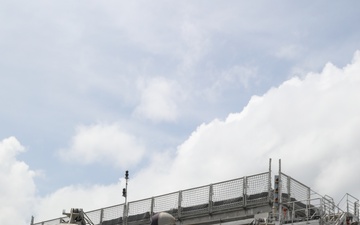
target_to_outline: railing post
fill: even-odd
[[[287,188],[288,198],[288,202],[291,201],[291,177],[289,176],[287,176]]]
[[[291,220],[293,225],[293,221],[295,216],[295,202],[293,202],[292,205],[292,213],[291,218],[292,216]]]
[[[209,204],[208,202],[209,206],[208,204],[209,210],[209,214],[212,214],[212,209],[213,201],[212,196],[213,198],[213,186],[214,185],[210,184],[209,189]]]
[[[243,204],[245,208],[247,205],[247,178],[246,175],[243,179]]]
[[[103,215],[104,211],[103,207],[100,211],[100,218],[99,222],[100,220],[100,225],[102,225],[103,219]]]
[[[153,196],[151,199],[151,202],[150,215],[151,217],[154,213],[155,200]]]
[[[356,209],[356,202],[354,202],[354,215],[357,216]]]
[[[321,224],[319,225],[323,225],[324,223],[324,218],[326,214],[326,209],[323,208],[325,208],[324,199],[322,198],[320,198],[320,222]]]
[[[307,191],[307,202],[308,212],[306,213],[310,214],[310,206],[311,192],[310,188],[308,188]]]
[[[326,215],[327,213],[327,209],[328,211],[326,201],[325,200],[327,199],[322,198],[324,209],[324,215]],[[330,209],[329,211],[328,215],[329,213],[330,215]]]
[[[271,202],[271,157],[269,160],[269,165],[268,180],[268,202]]]
[[[180,219],[181,218],[182,210],[181,204],[182,200],[182,191],[179,191],[178,198],[178,218]]]
[[[306,212],[305,210],[306,221],[310,220],[309,219],[309,213],[308,204],[306,204]]]

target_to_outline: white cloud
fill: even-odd
[[[119,124],[104,124],[101,123],[89,126],[80,126],[76,128],[76,133],[71,142],[69,148],[60,150],[59,153],[62,158],[67,161],[72,162],[88,164],[95,163],[99,163],[103,164],[108,163],[118,167],[125,168],[136,165],[143,157],[145,150],[139,139],[134,136],[123,131]]]
[[[175,81],[164,79],[166,78],[158,77],[148,80],[140,79],[138,87],[141,92],[141,97],[139,105],[135,108],[134,114],[141,117],[155,121],[175,121],[178,117],[178,103],[181,99],[181,93],[178,85]]]
[[[166,152],[153,154],[150,160],[152,165],[131,176],[129,201],[178,190],[266,171],[268,158],[282,159],[284,172],[314,189],[321,194],[328,194],[338,200],[344,193],[348,192],[359,198],[360,192],[357,188],[360,184],[356,174],[358,168],[356,160],[360,157],[360,106],[357,102],[360,95],[360,52],[357,52],[352,63],[343,68],[338,68],[331,64],[327,64],[321,73],[310,73],[302,79],[293,78],[285,82],[277,88],[270,89],[264,96],[254,96],[244,110],[239,113],[230,114],[226,120],[215,120],[207,124],[200,125],[183,144],[179,146],[176,154]],[[63,207],[73,207],[77,204],[84,208],[89,207],[104,207],[115,202],[111,199],[106,199],[104,193],[117,196],[121,193],[117,190],[120,186],[125,186],[123,184],[97,187],[66,187],[44,198],[40,208],[51,214],[50,208],[63,197],[68,198],[79,197],[72,202],[68,201]],[[95,196],[94,199],[88,199],[88,196]],[[100,200],[96,200],[98,196],[102,196]],[[100,206],[96,201],[104,205]]]
[[[322,194],[329,194],[338,200],[346,191],[360,197],[360,191],[356,188],[360,182],[347,174],[353,174],[357,170],[356,161],[360,156],[360,140],[359,136],[360,118],[360,106],[357,102],[360,95],[360,53],[356,52],[353,63],[343,68],[338,68],[331,64],[327,64],[321,73],[310,73],[303,79],[293,78],[285,82],[277,88],[270,89],[264,96],[254,96],[242,112],[230,114],[225,121],[217,120],[199,126],[183,144],[179,146],[176,156],[166,153],[154,155],[152,165],[136,175],[132,180],[133,190],[132,199],[139,197],[148,197],[155,194],[159,194],[214,182],[266,171],[268,158],[282,159],[284,172],[303,182]],[[274,172],[278,169],[273,162]],[[147,187],[146,191],[142,190],[143,185]]]
[[[149,175],[149,168],[145,169],[146,176],[139,174],[138,177],[149,183],[147,191],[151,192],[152,185],[146,177],[152,177],[165,182],[167,187],[161,187],[163,191],[174,191],[180,188],[189,187],[266,171],[268,158],[281,158],[283,162],[283,171],[303,182],[323,194],[329,194],[337,199],[347,191],[359,197],[360,193],[357,188],[359,181],[348,176],[357,170],[356,161],[360,156],[360,139],[359,135],[360,119],[360,106],[357,102],[360,95],[360,65],[359,52],[356,52],[353,63],[343,68],[338,68],[331,64],[327,64],[321,73],[310,73],[303,79],[293,78],[285,82],[277,88],[270,89],[264,96],[256,96],[252,98],[247,106],[242,112],[229,115],[225,121],[217,120],[201,125],[178,149],[177,155],[172,157],[173,161],[169,164],[169,157],[164,157],[162,161],[157,158],[156,167],[160,164],[168,165],[168,172],[164,171],[160,173]],[[158,185],[153,184],[153,189],[159,190]]]
[[[360,154],[360,140],[359,136],[360,118],[360,106],[358,102],[360,94],[360,66],[359,51],[355,55],[353,63],[341,69],[328,63],[320,74],[310,73],[302,80],[295,78],[285,82],[280,87],[271,89],[264,96],[252,98],[243,112],[230,115],[226,121],[216,120],[208,124],[200,126],[183,145],[179,147],[177,157],[173,164],[171,173],[176,175],[177,180],[192,180],[197,183],[204,182],[212,182],[217,179],[241,176],[261,170],[268,157],[283,158],[284,170],[319,191],[336,197],[347,192],[353,192],[360,197],[360,193],[356,187],[359,181],[346,178],[357,169],[352,160],[359,158]],[[330,189],[328,184],[332,184]]]
[[[11,137],[1,141],[0,144],[0,199],[0,220],[2,224],[10,224],[8,225],[17,224],[21,225],[24,224],[28,224],[31,218],[32,210],[34,203],[36,187],[33,180],[36,173],[30,170],[27,164],[16,159],[17,155],[26,149],[20,144],[16,138]]]

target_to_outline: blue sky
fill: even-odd
[[[347,185],[326,189],[326,174],[336,171],[341,178],[350,171],[339,169],[347,159],[339,157],[339,151],[355,156],[360,152],[356,126],[359,122],[359,65],[360,33],[356,25],[360,18],[358,1],[335,2],[321,1],[290,2],[286,1],[152,1],[103,1],[1,1],[0,14],[0,125],[0,157],[4,196],[13,196],[18,185],[26,181],[22,200],[1,199],[9,203],[6,210],[13,212],[20,207],[24,215],[17,224],[27,224],[31,215],[42,220],[60,216],[61,211],[79,203],[86,210],[122,203],[122,196],[110,199],[99,192],[112,193],[123,188],[123,171],[130,170],[134,190],[133,199],[237,177],[265,171],[269,157],[283,158],[285,166],[300,179],[331,194],[356,190],[353,181],[345,180],[352,188],[346,189]],[[159,189],[152,185],[146,191],[140,189],[149,178],[160,174],[164,182],[174,182]],[[61,196],[73,197],[76,192],[78,196],[98,195],[104,197],[90,202],[81,198],[74,200],[59,200]],[[246,157],[256,161],[258,166],[242,162]],[[306,147],[311,157],[299,157]],[[206,176],[204,171],[212,172],[213,176]],[[55,200],[60,204],[49,208]],[[12,167],[20,170],[12,173]],[[176,178],[182,182],[172,181]]]

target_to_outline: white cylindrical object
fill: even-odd
[[[162,212],[155,214],[151,219],[151,225],[174,225],[175,223],[175,218],[171,215],[169,213],[163,212]]]

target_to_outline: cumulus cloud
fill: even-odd
[[[173,191],[177,189],[210,183],[221,180],[267,171],[267,158],[282,159],[284,172],[310,186],[319,193],[328,194],[338,199],[346,192],[352,193],[356,196],[360,196],[358,179],[353,179],[352,175],[357,169],[356,159],[360,157],[360,138],[359,134],[360,120],[360,106],[357,102],[360,95],[360,53],[356,52],[352,63],[340,69],[329,62],[320,73],[310,73],[302,79],[295,77],[272,89],[262,96],[254,96],[242,112],[230,114],[226,120],[215,120],[207,124],[200,125],[183,144],[179,146],[176,155],[163,157],[159,156],[153,166],[158,167],[161,163],[169,170],[152,174],[158,180],[164,181],[167,185],[161,186],[151,183],[148,167],[144,172],[145,176],[140,173],[137,177],[147,183],[148,191],[154,190]]]
[[[106,164],[108,163],[117,167],[126,168],[136,165],[143,157],[145,149],[138,138],[122,130],[121,126],[118,124],[104,124],[100,123],[95,125],[85,126],[79,126],[77,127],[75,136],[73,137],[69,147],[65,149],[62,149],[58,152],[61,158],[69,162],[83,163],[86,164],[97,163]]]
[[[326,65],[321,73],[310,73],[303,79],[293,78],[285,82],[280,87],[269,90],[264,96],[252,98],[249,103],[242,112],[229,115],[225,121],[215,120],[210,123],[200,126],[178,149],[178,153],[172,167],[172,173],[177,175],[178,180],[194,180],[194,182],[212,182],[216,179],[242,176],[252,172],[260,171],[267,158],[283,158],[285,171],[305,182],[320,192],[332,195],[336,197],[347,192],[352,192],[360,196],[360,192],[355,187],[360,184],[358,180],[349,178],[348,174],[353,174],[357,167],[353,160],[360,157],[360,138],[359,134],[360,120],[360,106],[357,102],[360,95],[360,53],[356,52],[352,63],[342,68],[338,68],[330,63]]]
[[[29,224],[30,218],[31,220],[32,207],[34,203],[36,187],[35,188],[34,180],[35,172],[29,169],[29,166],[16,158],[19,154],[25,151],[25,149],[14,136],[0,141],[0,203],[0,221],[4,224]]]
[[[302,79],[295,77],[272,89],[262,96],[254,96],[241,112],[231,114],[224,120],[215,120],[209,123],[200,125],[183,144],[179,145],[176,154],[166,152],[153,154],[150,160],[152,164],[131,176],[130,184],[131,190],[129,197],[130,201],[155,195],[229,179],[267,171],[267,162],[269,157],[275,159],[282,158],[282,171],[309,186],[321,194],[328,194],[338,200],[346,191],[356,196],[360,196],[358,188],[360,184],[358,179],[354,179],[358,167],[356,161],[360,156],[360,106],[357,102],[360,95],[360,52],[356,52],[353,62],[342,69],[328,63],[320,73],[310,73]],[[68,187],[60,190],[43,200],[44,208],[48,208],[62,196],[81,196],[75,203],[83,205],[95,205],[86,197],[106,193],[116,195],[117,185],[112,185],[107,187],[96,188],[82,187]],[[101,202],[107,206],[111,201],[102,199]],[[124,185],[123,181],[120,186]]]
[[[149,80],[140,79],[138,87],[141,93],[141,97],[139,105],[136,108],[134,112],[135,115],[158,122],[163,121],[175,121],[178,117],[178,102],[181,98],[178,84],[174,81],[170,80],[160,77],[156,77]]]

